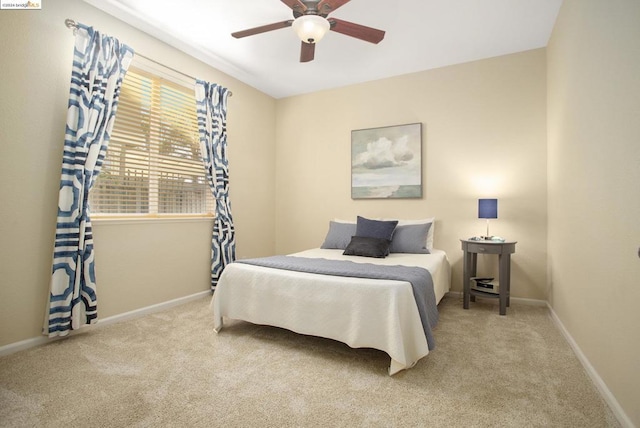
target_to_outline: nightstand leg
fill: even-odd
[[[464,252],[463,259],[463,309],[469,309],[469,292],[470,270],[470,255],[468,252]]]
[[[472,275],[475,275],[475,269],[474,256],[476,255],[465,251],[463,259],[463,309],[468,309],[470,300],[470,279]]]
[[[506,264],[506,273],[507,271],[506,277],[508,280],[507,285],[507,289],[506,306],[510,308],[510,271],[511,269],[510,254],[506,254],[507,259]]]
[[[499,291],[500,315],[506,315],[506,308],[509,303],[510,273],[509,269],[510,261],[510,254],[499,254],[499,275],[500,287]]]
[[[471,285],[471,277],[475,277],[477,273],[477,253],[471,253],[471,268],[469,282],[469,289]],[[476,302],[476,296],[472,295],[470,295],[470,301],[472,302]]]

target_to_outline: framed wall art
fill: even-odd
[[[422,198],[422,123],[410,124],[355,130],[351,134],[351,199],[375,199]]]

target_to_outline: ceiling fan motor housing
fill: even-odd
[[[326,33],[330,30],[330,25],[326,18],[316,15],[304,15],[295,19],[292,25],[293,29],[302,41],[311,44],[316,43],[321,40]]]
[[[232,33],[231,35],[236,38],[242,38],[288,27],[292,27],[302,42],[301,45],[300,62],[308,62],[314,60],[315,45],[330,30],[341,34],[376,44],[383,40],[385,33],[384,31],[369,27],[363,25],[334,18],[326,18],[331,13],[351,0],[280,0],[292,10],[295,19],[272,23]]]

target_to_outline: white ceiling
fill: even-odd
[[[280,98],[487,58],[538,48],[547,46],[562,0],[353,0],[333,12],[330,16],[386,31],[385,40],[376,45],[330,31],[316,46],[314,62],[299,63],[300,41],[290,27],[240,39],[230,37],[233,32],[293,18],[291,9],[278,0],[83,0],[88,3],[126,22],[273,97]]]

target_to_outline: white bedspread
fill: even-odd
[[[391,357],[389,375],[410,367],[429,353],[426,339],[414,298],[411,284],[403,281],[351,278],[281,270],[239,263],[233,263],[226,267],[216,288],[211,305],[214,315],[214,330],[219,331],[223,325],[223,317],[285,328],[295,332],[338,340],[354,348],[367,347],[382,350]],[[389,265],[419,266],[431,271],[437,303],[450,288],[450,266],[445,253],[440,250],[432,250],[432,254],[402,254],[394,253],[383,259],[377,259],[342,255],[342,250],[314,249],[290,255],[300,257],[322,258]]]

